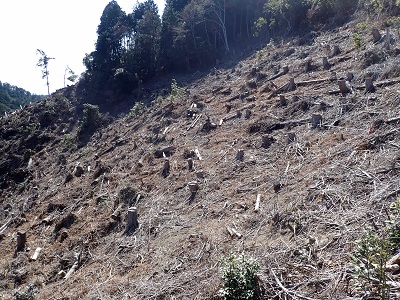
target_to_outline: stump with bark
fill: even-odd
[[[124,233],[127,235],[133,234],[135,230],[139,228],[138,217],[137,211],[136,207],[131,207],[128,209],[127,224],[127,225]]]

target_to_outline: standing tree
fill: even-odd
[[[49,60],[54,59],[47,56],[43,50],[37,49],[37,54],[41,54],[39,55],[41,56],[37,64],[37,66],[41,67],[42,69],[42,79],[46,79],[46,82],[48,90],[48,95],[50,95],[49,82],[49,75],[48,66]]]
[[[68,66],[67,66],[64,73],[64,87],[66,87],[66,80],[70,81],[70,82],[74,83],[78,77],[78,75],[76,75],[74,71]]]

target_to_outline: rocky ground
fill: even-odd
[[[84,127],[83,103],[88,102],[74,87],[59,91],[47,99],[0,120],[0,294],[3,299],[14,299],[16,292],[27,294],[30,286],[38,299],[216,299],[221,285],[221,259],[233,252],[245,254],[258,260],[261,267],[259,274],[262,299],[354,299],[369,294],[373,300],[374,289],[359,288],[354,277],[354,262],[351,257],[356,249],[355,241],[361,239],[370,227],[380,232],[388,219],[390,206],[400,194],[399,170],[400,166],[400,70],[397,56],[400,52],[397,41],[393,41],[388,50],[384,39],[374,43],[370,23],[353,21],[338,29],[315,33],[269,45],[239,61],[226,59],[206,74],[177,77],[178,87],[166,91],[162,82],[149,87],[141,97],[149,106],[128,113],[133,104],[115,104],[117,114],[102,114],[96,127]],[[126,235],[128,207],[137,207],[139,228]],[[391,297],[397,297],[397,275],[387,273],[392,282]],[[26,245],[17,252],[17,235],[26,232]],[[373,80],[374,90],[365,90],[365,77]],[[188,183],[197,183],[198,192],[191,194]],[[339,91],[339,83],[343,78],[348,91]],[[361,45],[355,43],[354,32],[361,36]],[[31,258],[39,247],[39,256]],[[193,169],[189,168],[188,160],[193,161]],[[376,23],[383,36],[385,31]],[[255,209],[257,197],[260,208]],[[399,38],[395,30],[392,37]]]

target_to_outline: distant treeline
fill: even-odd
[[[0,82],[0,115],[4,115],[4,111],[5,112],[11,111],[15,109],[20,108],[20,105],[23,105],[40,100],[44,98],[44,96],[40,95],[31,94],[31,93],[23,89],[16,86],[11,85],[8,83],[4,83]]]
[[[344,22],[359,8],[374,13],[379,13],[398,8],[400,0],[226,0],[166,0],[166,4],[162,17],[159,16],[157,6],[153,0],[147,0],[141,3],[137,2],[131,13],[125,14],[116,1],[111,1],[104,9],[97,31],[98,37],[94,52],[86,55],[84,62],[87,69],[82,81],[87,91],[112,90],[118,93],[126,94],[158,74],[166,74],[171,72],[196,70],[214,65],[219,58],[233,50],[249,44],[260,45],[268,43],[272,39],[277,39],[293,34],[301,33]]]

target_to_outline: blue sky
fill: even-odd
[[[50,57],[56,58],[49,62],[50,82],[50,91],[53,92],[58,89],[64,87],[64,73],[67,65],[79,76],[85,69],[82,63],[84,55],[93,51],[95,42],[97,38],[96,31],[104,8],[111,0],[98,0],[94,1],[82,0],[0,0],[0,81],[9,83],[20,87],[35,94],[48,94],[45,80],[41,78],[41,69],[35,65],[39,59],[35,49],[41,49]],[[116,0],[126,13],[130,13],[137,0]],[[154,0],[162,11],[165,0]]]

